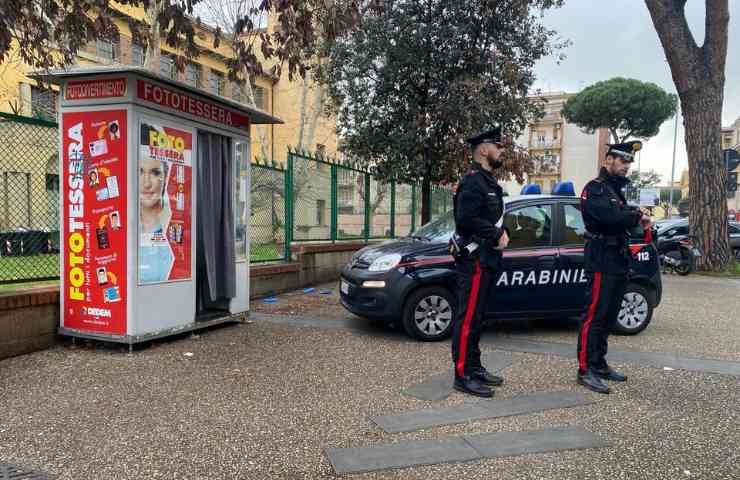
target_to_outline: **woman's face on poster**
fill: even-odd
[[[145,208],[153,208],[157,206],[161,203],[163,186],[165,181],[164,177],[165,173],[162,162],[155,160],[142,160],[140,163],[139,179],[140,199],[141,206]]]

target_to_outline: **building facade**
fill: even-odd
[[[740,118],[737,118],[730,126],[721,128],[721,137],[722,149],[733,149],[740,152]],[[737,188],[734,194],[728,192],[728,197],[727,202],[730,213],[737,213],[740,209],[740,165],[734,171],[737,184]]]
[[[336,120],[323,114],[324,91],[308,78],[304,80],[297,76],[291,81],[284,70],[279,78],[261,75],[250,80],[256,107],[284,120],[282,125],[253,126],[251,134],[252,159],[284,164],[289,146],[320,152],[330,156],[337,155]],[[217,49],[213,47],[214,30],[203,24],[196,27],[196,40],[200,55],[187,62],[183,71],[175,69],[175,58],[179,53],[162,42],[159,58],[152,59],[155,70],[161,75],[245,104],[247,100],[244,86],[228,80],[227,62],[233,55],[228,41],[222,41]],[[17,52],[13,52],[0,67],[0,111],[50,120],[56,119],[56,93],[40,89],[35,81],[26,76],[32,69],[21,61]],[[88,43],[78,54],[76,66],[94,66],[118,64],[144,66],[147,51],[133,41],[129,24],[131,20],[141,22],[145,16],[143,8],[115,5],[117,16],[115,22],[121,35],[117,43],[100,40]],[[268,19],[267,31],[273,28]],[[260,51],[259,44],[254,50]]]
[[[527,148],[534,161],[534,169],[525,182],[539,184],[543,193],[548,193],[559,181],[572,181],[577,195],[589,180],[597,175],[608,142],[608,131],[602,128],[591,134],[585,133],[581,128],[566,121],[561,114],[564,104],[573,94],[562,92],[554,92],[532,97],[533,101],[544,100],[544,116],[527,127],[516,143]],[[523,186],[514,181],[504,183],[504,187],[509,194],[518,194]]]

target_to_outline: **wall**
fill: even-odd
[[[599,136],[596,134],[586,134],[576,125],[566,123],[564,126],[565,131],[562,150],[561,169],[561,179],[565,181],[573,181],[576,194],[580,194],[586,183],[592,179],[598,174],[599,158]]]
[[[57,287],[45,287],[22,293],[8,293],[0,294],[0,359],[32,352],[48,348],[54,344],[56,340],[55,332],[59,322],[59,295]]]

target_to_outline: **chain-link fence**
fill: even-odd
[[[419,185],[380,181],[372,174],[355,166],[344,165],[302,152],[289,151],[287,166],[252,164],[250,184],[250,261],[255,262],[279,261],[291,258],[291,243],[302,241],[326,241],[359,240],[400,237],[411,233],[421,225],[421,189]],[[55,123],[0,113],[0,284],[59,277],[59,212],[60,192],[58,156],[58,129]],[[451,209],[451,190],[435,186],[432,191],[431,215],[433,219]]]
[[[281,260],[285,258],[286,178],[285,170],[277,167],[253,164],[251,181],[250,242],[250,261],[259,262]]]
[[[56,124],[40,120],[0,113],[0,284],[29,279],[57,278],[59,274],[59,185]]]
[[[422,192],[419,185],[381,181],[368,171],[315,157],[309,153],[289,151],[287,165],[288,185],[292,190],[287,197],[292,198],[288,211],[288,235],[292,241],[308,241],[364,240],[397,237],[408,235],[421,225]],[[452,209],[452,193],[450,189],[434,186],[432,192],[431,219],[435,218]]]

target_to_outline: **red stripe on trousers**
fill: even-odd
[[[467,310],[464,319],[461,332],[459,356],[456,367],[457,373],[459,377],[464,377],[464,369],[468,336],[469,332],[470,323],[475,312],[479,288],[481,273],[480,262],[476,260],[475,267],[475,271],[473,276],[470,297],[469,295]]]
[[[588,332],[592,322],[599,299],[601,278],[601,272],[594,272],[594,282],[592,288],[592,301],[589,307],[586,319],[583,325],[581,336],[581,350],[579,354],[579,366],[582,372],[587,369],[587,344]]]

